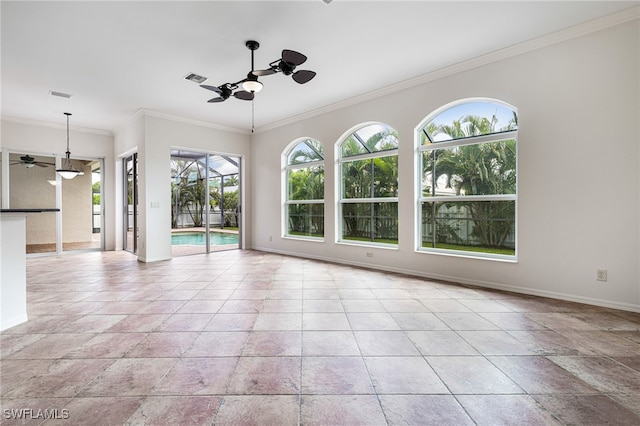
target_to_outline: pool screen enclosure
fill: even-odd
[[[228,239],[211,238],[210,231],[239,235],[241,222],[240,189],[240,158],[235,156],[176,149],[171,150],[171,221],[172,235],[183,232],[202,233],[205,244],[182,245],[171,245],[175,255],[202,253],[240,247],[240,237],[235,244],[219,244],[220,240],[228,243]]]

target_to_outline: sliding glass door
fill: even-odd
[[[101,227],[102,208],[100,191],[101,173],[101,161],[73,160],[73,166],[84,173],[70,180],[61,179],[62,201],[62,251],[93,249],[102,248]]]
[[[171,239],[173,256],[192,254],[206,253],[208,241],[206,231],[208,227],[207,218],[207,211],[210,195],[207,191],[207,155],[202,153],[181,151],[172,151],[171,159],[172,231]]]
[[[173,256],[204,253],[222,250],[236,249],[240,247],[240,158],[231,156],[183,150],[171,150],[171,182],[172,204],[171,210],[172,226],[171,234]]]
[[[124,250],[137,254],[138,252],[138,163],[137,152],[127,157],[123,158],[124,186],[124,206],[123,219],[124,227],[123,246]]]

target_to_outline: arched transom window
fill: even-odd
[[[341,185],[339,193],[339,233],[338,240],[374,244],[398,244],[398,146],[397,131],[381,123],[372,123],[359,128],[340,142],[338,148],[339,175],[338,184]]]
[[[418,250],[456,252],[485,257],[504,257],[513,258],[516,254],[517,148],[518,115],[515,109],[501,102],[492,100],[475,100],[456,103],[433,114],[418,128],[419,182],[419,241]]]
[[[286,193],[285,200],[285,235],[290,236],[308,238],[324,238],[324,150],[322,144],[316,140],[305,138],[292,145],[290,149],[285,152],[286,161],[284,170],[285,188]]]

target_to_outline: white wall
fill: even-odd
[[[171,242],[170,237],[171,221],[170,164],[170,148],[178,148],[232,155],[238,157],[247,164],[251,156],[250,134],[228,131],[197,123],[176,120],[158,116],[150,112],[144,112],[140,118],[136,120],[126,129],[116,135],[116,144],[120,150],[128,150],[137,145],[139,160],[139,259],[146,262],[171,259]],[[245,226],[241,228],[244,236],[249,233],[250,213],[246,201],[250,199],[249,185],[244,185],[243,190]],[[251,173],[244,167],[242,179],[247,183],[250,179]]]
[[[113,204],[115,193],[114,179],[113,136],[104,132],[85,129],[78,129],[71,126],[70,131],[70,150],[74,158],[88,159],[99,158],[104,159],[104,165],[102,187],[105,210],[104,234],[106,250],[113,250],[115,246],[115,218]],[[1,124],[1,135],[0,150],[13,152],[28,153],[32,155],[57,156],[64,157],[66,149],[66,124],[40,123],[3,117]]]
[[[252,246],[257,249],[292,254],[540,295],[544,295],[630,310],[640,311],[640,222],[640,149],[639,21],[635,20],[430,81],[415,87],[253,135],[253,157],[252,204],[260,208],[253,213]],[[519,108],[518,263],[512,263],[414,252],[415,203],[414,128],[430,112],[451,101],[473,97],[488,97],[502,100]],[[334,146],[342,133],[358,123],[381,120],[399,132],[400,242],[397,250],[335,244],[336,223]],[[303,136],[317,139],[325,144],[326,166],[325,243],[320,243],[281,238],[281,155],[284,148],[295,139]],[[596,282],[597,268],[608,269],[608,283]],[[365,252],[373,252],[373,258],[366,258]]]

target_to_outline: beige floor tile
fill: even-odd
[[[27,292],[29,321],[0,333],[0,396],[3,409],[59,410],[70,424],[336,425],[433,424],[477,425],[520,424],[640,424],[640,314],[563,301],[516,294],[255,251],[233,250],[209,254],[178,257],[169,262],[142,263],[127,252],[94,252],[27,259]],[[43,421],[30,419],[22,424],[39,424]],[[43,424],[62,424],[58,419]]]

